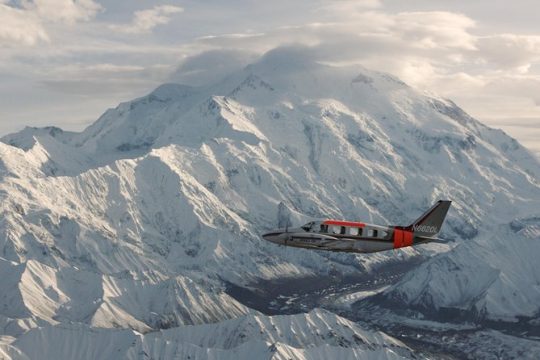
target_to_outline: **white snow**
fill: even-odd
[[[386,291],[387,296],[412,305],[436,309],[446,307],[468,310],[494,320],[516,321],[518,316],[533,317],[538,315],[540,303],[540,263],[537,258],[540,251],[540,219],[536,218],[521,222],[517,221],[509,225],[496,226],[493,232],[481,234],[475,242],[459,244],[453,251],[436,257],[410,273],[402,281]]]
[[[433,258],[396,286],[385,290],[386,296],[426,308],[452,307],[478,310],[494,318],[512,319],[519,315],[534,316],[540,302],[540,270],[534,254],[539,254],[540,167],[538,161],[511,137],[476,122],[450,101],[426,96],[390,76],[355,67],[332,67],[277,49],[251,65],[213,85],[195,88],[166,83],[149,95],[111,109],[82,133],[68,133],[55,128],[31,129],[3,137],[0,148],[0,335],[14,336],[17,349],[5,343],[0,349],[2,356],[16,357],[19,350],[39,338],[52,356],[63,350],[87,349],[87,359],[94,356],[86,333],[95,333],[110,357],[116,351],[137,358],[132,342],[138,335],[160,328],[231,321],[253,312],[224,293],[223,280],[242,285],[254,280],[328,273],[330,267],[343,274],[364,270],[395,256],[405,257],[420,253]],[[261,240],[259,235],[286,220],[298,224],[314,218],[331,217],[385,224],[407,224],[442,197],[454,202],[440,237],[455,240],[458,246],[396,251],[369,255],[332,254],[279,247]],[[268,351],[268,329],[234,350],[205,350],[211,345],[195,341],[187,351],[205,359]],[[359,354],[335,348],[336,344],[320,341],[316,351],[285,342],[273,354],[309,359],[328,353],[343,354],[343,358],[353,358]],[[174,344],[144,342],[151,352],[177,351]],[[62,337],[67,347],[58,349],[46,342]],[[376,350],[372,358],[393,358]],[[433,252],[452,249],[436,257]],[[108,333],[120,337],[116,344]]]
[[[31,359],[73,359],[121,358],[132,359],[158,358],[163,359],[250,359],[256,358],[269,359],[355,359],[359,357],[369,359],[406,359],[412,356],[411,350],[399,341],[379,332],[370,332],[363,330],[357,325],[326,311],[315,310],[307,314],[269,317],[260,314],[244,316],[216,324],[178,327],[144,335],[130,330],[106,329],[91,328],[81,325],[68,325],[46,326],[31,330],[12,342],[10,359],[21,359],[27,356]],[[21,351],[20,356],[14,351]]]

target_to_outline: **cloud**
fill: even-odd
[[[402,53],[405,48],[409,52],[438,54],[433,51],[443,50],[447,51],[464,50],[470,51],[475,49],[475,37],[469,33],[469,29],[475,26],[474,21],[464,15],[444,12],[422,12],[390,14],[380,12],[368,11],[364,12],[351,13],[347,21],[309,23],[297,26],[291,26],[279,27],[263,33],[258,33],[256,37],[248,33],[243,36],[239,34],[225,34],[203,37],[198,40],[209,45],[218,47],[249,48],[262,52],[286,43],[298,43],[311,46],[323,43],[341,44],[346,54],[357,57],[364,57],[368,55],[377,55],[375,51],[380,49],[389,52]],[[342,58],[342,53],[336,53],[334,58]],[[367,51],[361,46],[368,45]]]
[[[102,6],[92,0],[23,0],[21,4],[25,10],[34,14],[43,21],[59,22],[72,24],[78,21],[87,21],[93,18],[99,11],[103,10]]]
[[[406,12],[397,14],[394,18],[394,23],[391,29],[394,33],[401,33],[401,39],[405,41],[411,42],[417,46],[431,49],[443,47],[465,49],[471,50],[475,49],[474,40],[474,36],[469,33],[469,29],[475,27],[475,22],[465,15],[448,12],[438,11],[430,12]]]
[[[483,6],[458,2],[429,2],[425,1],[397,2],[378,0],[313,0],[295,1],[277,0],[267,4],[247,0],[184,2],[188,16],[183,16],[181,21],[172,21],[174,16],[185,10],[180,6],[160,5],[141,10],[135,2],[118,2],[108,0],[84,0],[0,0],[0,93],[11,94],[14,86],[5,84],[5,76],[18,75],[28,80],[17,94],[38,90],[39,94],[24,96],[26,102],[38,103],[38,97],[47,96],[48,103],[55,100],[60,116],[63,102],[86,104],[95,98],[109,105],[141,95],[155,85],[171,80],[198,86],[213,81],[254,61],[258,56],[278,47],[302,48],[311,59],[339,65],[359,64],[372,69],[391,73],[413,86],[435,92],[455,100],[474,116],[483,119],[528,117],[540,120],[540,33],[537,26],[528,29],[520,28],[522,17],[507,18],[507,11],[496,10],[486,13]],[[165,23],[168,31],[156,32],[150,36],[131,36],[150,33]],[[5,97],[0,99],[0,109],[6,109],[12,101]],[[526,7],[532,15],[540,7],[531,1]],[[525,7],[517,8],[522,16]],[[33,119],[34,114],[29,115],[23,119]],[[48,116],[55,122],[51,111]],[[447,11],[430,11],[443,8]]]
[[[31,46],[41,41],[49,41],[49,36],[38,18],[31,14],[27,14],[26,11],[8,6],[4,4],[0,4],[0,44],[9,45],[24,45]]]
[[[532,62],[540,60],[540,36],[505,34],[499,34],[497,35],[485,36],[477,38],[477,46],[480,57],[485,60],[497,66],[505,69],[514,68],[523,71],[527,71]]]
[[[203,85],[208,83],[215,82],[225,76],[244,67],[255,60],[258,57],[254,53],[245,51],[233,50],[212,50],[189,57],[182,63],[170,77],[170,81],[195,86]]]
[[[97,64],[74,64],[65,66],[60,69],[53,70],[45,77],[39,81],[40,86],[58,93],[68,94],[72,96],[91,97],[98,97],[106,95],[111,96],[136,96],[133,89],[144,89],[148,91],[157,86],[171,73],[171,67],[166,65],[156,64],[144,66],[138,65],[122,65],[110,63],[101,63]]]
[[[359,12],[364,11],[367,9],[374,9],[382,7],[382,4],[380,0],[334,0],[329,3],[321,5],[315,9],[316,12],[321,13],[332,16],[332,15],[336,15],[341,18],[345,15],[353,15]]]
[[[221,49],[235,49],[263,53],[273,48],[287,44],[298,44],[311,47],[312,54],[317,60],[339,64],[361,64],[367,67],[392,73],[413,85],[420,86],[433,85],[432,79],[453,72],[467,62],[478,61],[478,55],[476,47],[476,38],[470,31],[477,24],[465,15],[446,12],[407,12],[394,14],[369,10],[348,13],[347,21],[309,23],[304,25],[280,27],[263,33],[249,34],[245,36],[228,34],[202,37],[197,40],[208,48]]]
[[[169,23],[173,14],[180,13],[184,11],[181,7],[170,5],[160,5],[150,9],[135,11],[131,24],[121,25],[110,25],[110,29],[124,33],[133,34],[147,33],[152,31],[156,26]]]
[[[47,26],[51,23],[73,24],[78,21],[86,21],[92,19],[98,11],[103,10],[100,5],[91,0],[36,0],[32,1],[26,0],[21,1],[17,6],[10,2],[3,0],[0,3],[0,42],[5,45],[14,46],[22,45],[31,46],[35,45],[41,42],[50,42],[50,37],[47,30]]]
[[[339,64],[358,64],[374,69],[392,73],[413,86],[435,92],[455,100],[474,116],[500,127],[494,120],[504,117],[516,119],[530,116],[540,119],[540,95],[540,82],[533,73],[536,64],[540,73],[539,37],[509,34],[479,35],[477,22],[464,14],[441,11],[424,11],[389,13],[378,8],[352,8],[353,3],[343,2],[332,8],[332,13],[322,22],[312,22],[294,26],[283,26],[260,32],[232,33],[201,37],[196,41],[208,49],[236,49],[261,54],[285,44],[296,44],[291,47],[308,46],[307,55],[315,60]],[[211,61],[198,64],[198,75],[212,70]],[[339,11],[346,11],[347,15],[339,16]],[[197,57],[208,57],[209,53]],[[343,21],[333,21],[339,17]],[[205,70],[205,63],[210,67]]]

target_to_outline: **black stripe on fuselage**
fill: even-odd
[[[329,241],[335,241],[332,239],[323,238],[311,237],[302,237],[292,236],[291,239],[291,241],[297,240],[300,241],[305,240],[322,241],[326,240]]]
[[[339,234],[328,234],[324,233],[323,235],[332,237],[338,240],[350,240],[354,241],[358,240],[367,241],[390,242],[393,242],[392,238],[382,238],[364,237]],[[334,239],[322,238],[317,237],[318,233],[305,233],[308,234],[313,234],[313,236],[303,236],[299,237],[295,236],[291,237],[292,241],[294,239],[302,240],[307,238],[317,240],[326,240],[331,241]]]

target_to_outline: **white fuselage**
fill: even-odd
[[[277,244],[289,246],[332,251],[367,253],[396,249],[434,241],[441,241],[436,238],[451,204],[450,200],[440,200],[409,226],[381,226],[353,221],[334,220],[330,219],[310,222],[298,228],[284,228],[275,230],[261,235],[266,240]]]
[[[264,239],[277,244],[296,247],[334,251],[348,252],[367,253],[389,250],[394,248],[394,244],[390,236],[380,237],[354,236],[346,233],[342,234],[324,233],[307,231],[301,228],[292,228],[288,229],[277,229],[263,235]],[[389,233],[388,228],[377,227],[380,232]]]

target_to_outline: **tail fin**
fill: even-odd
[[[451,201],[445,200],[440,200],[434,205],[419,218],[405,229],[409,230],[414,232],[415,236],[419,236],[432,237],[436,236],[439,232],[443,223],[447,213],[451,204]]]

